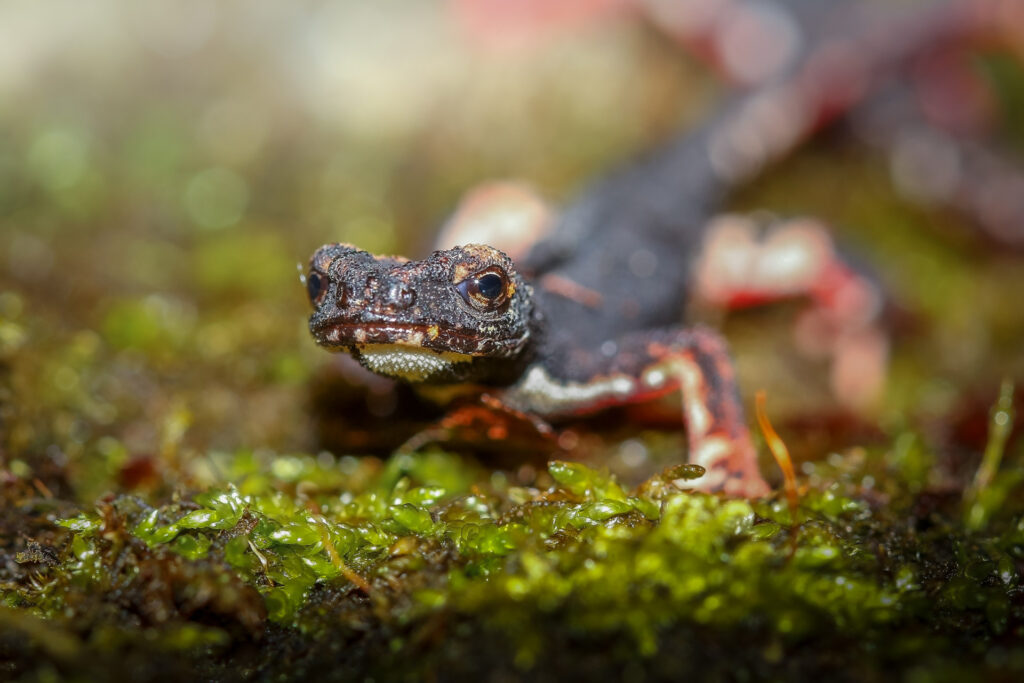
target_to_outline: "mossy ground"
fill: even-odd
[[[796,457],[800,498],[795,514],[782,494],[781,478],[764,448],[763,469],[780,494],[747,503],[679,490],[654,474],[683,459],[678,425],[635,424],[629,415],[569,426],[581,463],[551,461],[533,444],[495,456],[474,448],[392,456],[388,447],[432,417],[404,396],[344,391],[346,369],[313,345],[303,326],[308,306],[294,267],[322,242],[344,240],[381,251],[421,251],[428,238],[417,231],[441,221],[462,189],[481,178],[518,174],[559,197],[609,161],[699,115],[708,85],[673,47],[636,25],[616,25],[519,59],[448,68],[429,97],[410,87],[368,88],[356,100],[377,119],[342,106],[332,119],[297,79],[283,78],[277,52],[253,53],[224,20],[205,50],[176,58],[139,47],[128,28],[109,40],[106,73],[62,43],[41,82],[0,103],[0,238],[0,676],[13,680],[561,679],[1012,680],[1024,675],[1024,442],[1020,434],[1024,356],[1020,255],[992,247],[958,217],[910,205],[893,192],[882,160],[837,131],[743,193],[737,206],[822,216],[871,265],[891,298],[893,352],[884,400],[867,416],[844,413],[826,389],[825,367],[799,359],[791,347],[791,307],[725,320],[745,392],[766,389],[769,415]],[[1019,67],[999,60],[990,71],[1005,94],[1006,140],[1021,140]],[[1017,382],[1016,399],[999,388],[1006,377]]]
[[[1019,564],[1024,556],[1024,507],[1018,498],[991,499],[1021,481],[1019,469],[1000,472],[977,511],[956,491],[929,491],[927,453],[909,441],[877,457],[815,465],[813,476],[828,484],[804,488],[795,517],[783,498],[752,502],[679,491],[671,483],[655,477],[640,495],[631,495],[607,475],[581,464],[552,461],[533,487],[512,487],[502,475],[486,478],[455,455],[433,452],[379,460],[304,456],[221,455],[216,464],[232,484],[153,507],[137,496],[114,494],[76,515],[13,476],[7,484],[6,533],[22,533],[21,549],[9,557],[1,623],[4,668],[9,678],[154,678],[182,675],[234,679],[460,676],[555,678],[580,672],[597,679],[693,676],[740,678],[835,676],[852,680],[918,677],[922,680],[958,680],[981,671],[1009,677],[1024,669],[1024,619]],[[868,477],[886,482],[865,490]]]

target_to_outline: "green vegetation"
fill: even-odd
[[[16,556],[24,581],[3,588],[5,642],[35,642],[11,663],[14,673],[95,671],[138,647],[161,666],[172,656],[220,676],[261,676],[315,670],[337,655],[340,673],[418,676],[450,670],[469,674],[480,667],[509,673],[571,670],[577,658],[612,679],[625,670],[664,676],[713,670],[723,675],[778,676],[839,670],[852,677],[875,677],[883,669],[950,681],[980,666],[1008,675],[1024,667],[1019,563],[1024,557],[1024,503],[1005,497],[979,517],[985,523],[966,532],[957,519],[966,502],[955,496],[913,496],[926,487],[930,469],[920,467],[927,455],[909,434],[897,448],[850,468],[846,462],[805,468],[830,485],[804,490],[796,526],[782,498],[752,503],[681,491],[660,477],[648,482],[643,495],[631,496],[609,475],[580,464],[554,461],[533,488],[512,486],[500,475],[481,485],[473,465],[441,452],[396,456],[389,460],[238,454],[216,458],[231,484],[157,507],[125,494],[57,522],[63,533],[50,529]],[[8,506],[49,518],[55,514],[8,484]],[[239,663],[229,656],[241,643],[250,648]],[[702,649],[707,642],[728,661],[718,661]],[[13,609],[45,620],[13,619]],[[1019,481],[1019,470],[997,475]],[[609,649],[596,662],[598,645]]]

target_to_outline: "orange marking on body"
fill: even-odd
[[[457,283],[464,280],[474,273],[478,265],[470,262],[459,262],[456,266],[453,272],[453,281]]]
[[[603,297],[601,293],[580,284],[563,276],[552,274],[546,274],[540,280],[540,284],[544,289],[591,308],[598,308],[603,302]]]

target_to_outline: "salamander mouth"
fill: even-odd
[[[312,331],[319,345],[335,350],[352,350],[364,345],[379,344],[457,353],[473,356],[486,356],[517,349],[519,345],[516,340],[503,340],[455,330],[438,325],[402,323],[327,323],[315,327]]]

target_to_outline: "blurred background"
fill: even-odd
[[[372,251],[422,255],[463,192],[487,178],[523,178],[558,205],[602,171],[711,115],[727,87],[631,2],[581,0],[519,16],[500,2],[315,2],[160,0],[146,2],[5,0],[0,7],[0,458],[14,473],[70,468],[79,495],[96,495],[139,462],[188,460],[199,453],[244,449],[315,452],[320,447],[309,384],[334,368],[330,357],[314,346],[304,326],[309,307],[298,275],[312,251],[324,242],[347,241]],[[891,184],[888,158],[840,128],[741,193],[735,207],[821,216],[885,284],[898,312],[889,386],[866,431],[889,434],[910,426],[940,432],[983,417],[1002,376],[1024,377],[1024,324],[1017,293],[1024,285],[1020,256],[978,235],[968,220],[905,200]],[[779,413],[796,419],[835,413],[821,368],[792,357],[791,310],[723,321],[737,352],[744,391],[766,388]],[[1022,151],[1024,86],[1018,63],[1002,56],[977,59],[977,67],[992,83],[1001,143],[1014,155]]]

